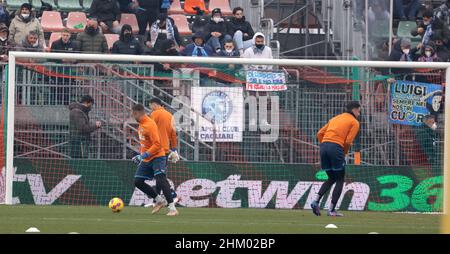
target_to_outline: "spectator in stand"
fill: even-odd
[[[8,11],[6,9],[4,5],[6,5],[3,0],[2,4],[1,2],[0,5],[0,23],[2,23],[9,27],[10,24],[10,15]]]
[[[18,50],[21,51],[35,52],[39,52],[43,51],[43,47],[41,42],[39,40],[38,34],[34,31],[30,31],[28,35],[23,41],[22,43],[18,45]]]
[[[38,41],[43,44],[45,42],[43,29],[38,19],[34,15],[31,11],[32,7],[30,4],[24,2],[14,18],[11,22],[9,29],[10,34],[8,39],[16,45],[20,45],[26,38],[30,32],[30,31],[34,31],[38,37]]]
[[[137,18],[139,27],[139,35],[145,35],[146,30],[147,26],[151,26],[157,19],[160,12],[160,9],[162,4],[162,0],[137,0],[138,4],[138,7],[136,13]]]
[[[155,96],[161,98],[165,101],[171,103],[171,98],[173,95],[173,82],[171,78],[173,77],[173,69],[177,68],[179,64],[175,64],[163,63],[159,62],[154,64],[155,72],[161,77],[167,77],[171,80],[159,79],[155,80],[155,85],[163,89],[164,93],[155,90]],[[166,56],[178,56],[180,55],[177,49],[177,46],[173,40],[165,39],[160,42],[160,47],[153,51],[153,55]]]
[[[428,44],[430,40],[433,33],[440,32],[442,36],[442,38],[445,44],[449,43],[450,35],[450,31],[446,24],[439,19],[434,17],[433,11],[432,10],[428,10],[423,13],[423,22],[416,28],[411,31],[411,34],[414,36],[420,35],[422,38],[422,45],[424,45]]]
[[[96,19],[89,19],[86,25],[85,31],[77,35],[77,40],[79,47],[80,51],[84,53],[108,53],[108,47],[106,39],[104,35],[100,33]]]
[[[217,56],[222,57],[238,57],[240,56],[239,52],[235,49],[233,40],[226,40],[224,44],[224,49],[221,50],[217,55]]]
[[[227,34],[227,24],[223,18],[222,16],[221,9],[219,8],[215,8],[212,12],[210,21],[208,22],[206,30],[207,32],[207,43],[214,51],[218,53],[222,48],[222,43],[223,43],[225,39],[227,39],[231,38],[231,36]]]
[[[443,60],[439,59],[439,58],[435,50],[434,44],[431,41],[430,43],[424,46],[424,49],[422,54],[418,59],[417,61],[420,62],[440,62]]]
[[[214,55],[213,49],[209,46],[210,45],[205,44],[205,40],[203,34],[199,33],[196,33],[192,38],[193,43],[187,45],[185,49],[179,53],[183,56],[204,57],[209,57]]]
[[[449,62],[450,60],[450,52],[444,44],[444,42],[441,35],[441,32],[437,32],[432,35],[431,39],[434,44],[436,49],[436,53],[440,60],[444,62]]]
[[[243,14],[244,10],[240,7],[233,8],[233,13],[234,17],[232,17],[228,23],[228,34],[232,36],[235,43],[239,52],[241,56],[245,52],[243,51],[252,46],[254,32],[250,23],[245,20],[245,16]]]
[[[70,30],[66,29],[64,29],[61,34],[61,38],[60,39],[53,42],[51,48],[51,52],[57,52],[72,53],[79,52],[79,50],[78,45],[76,41],[71,39],[71,34]]]
[[[1,23],[0,24],[0,61],[3,62],[7,62],[8,60],[8,55],[10,49],[11,51],[11,43],[8,39],[9,34],[9,30],[7,26],[5,24]]]
[[[119,40],[114,43],[112,49],[112,53],[115,54],[122,54],[139,55],[143,54],[143,50],[141,45],[138,39],[134,37],[131,26],[127,24],[125,24],[122,28]]]
[[[173,41],[178,49],[181,44],[181,39],[177,27],[174,23],[173,19],[169,18],[166,13],[161,13],[156,21],[153,23],[147,36],[146,46],[151,49],[156,49],[157,51],[160,46],[161,41],[168,39]]]
[[[415,53],[419,50],[421,45],[419,45],[415,48],[411,49],[411,40],[407,38],[403,38],[402,40],[396,42],[393,47],[390,55],[389,58],[390,61],[404,61],[411,62],[415,60],[416,58]],[[413,71],[410,69],[401,69],[403,68],[397,69],[394,68],[390,70],[394,74],[399,74],[399,75],[411,73]],[[408,77],[411,78],[410,74]]]
[[[271,59],[273,58],[272,53],[272,49],[269,47],[265,45],[265,35],[259,32],[254,35],[253,40],[253,46],[249,48],[244,51],[243,58],[251,58],[253,59],[258,58]],[[274,66],[270,65],[252,65],[248,66],[249,65],[245,66],[246,69],[255,70],[272,70]]]
[[[120,30],[120,23],[121,13],[120,9],[119,4],[116,0],[93,0],[90,10],[90,17],[97,19],[100,27],[101,27],[104,34],[108,31],[114,33],[119,34]]]
[[[394,17],[398,19],[415,21],[417,16],[418,11],[420,10],[421,4],[420,0],[394,0]]]

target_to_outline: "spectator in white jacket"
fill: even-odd
[[[255,59],[255,58],[262,59],[273,59],[272,53],[272,49],[268,46],[266,46],[265,38],[264,34],[258,32],[254,35],[253,40],[253,46],[245,50],[243,55],[242,58],[246,58]],[[245,68],[247,70],[272,70],[274,66],[270,65],[246,65]]]

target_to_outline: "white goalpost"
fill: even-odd
[[[50,53],[22,52],[11,51],[9,54],[8,71],[7,98],[6,134],[6,157],[5,170],[6,174],[5,204],[9,205],[13,204],[13,190],[14,168],[13,162],[14,154],[14,142],[15,114],[14,110],[16,101],[16,92],[14,88],[16,84],[16,60],[21,58],[40,59],[74,59],[82,61],[139,62],[144,63],[153,63],[158,62],[167,63],[190,64],[222,64],[227,65],[231,64],[238,65],[271,65],[307,67],[348,67],[371,68],[388,68],[411,69],[417,68],[430,69],[444,69],[446,73],[445,78],[447,85],[450,78],[450,63],[433,63],[411,62],[357,61],[320,60],[284,59],[270,59],[216,58],[157,56],[119,55],[85,54]],[[446,233],[450,233],[450,216],[448,212],[450,208],[450,184],[450,129],[445,127],[443,167],[443,179],[444,186],[443,190],[444,202],[444,218],[442,224],[441,232]],[[450,89],[445,89],[445,123],[450,124]]]

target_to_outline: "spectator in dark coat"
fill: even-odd
[[[138,4],[138,8],[136,12],[139,28],[139,35],[145,35],[146,30],[147,26],[151,26],[157,19],[160,12],[160,9],[162,5],[162,0],[137,0]]]
[[[120,23],[121,13],[119,3],[115,0],[93,0],[90,10],[90,17],[95,19],[99,22],[99,26],[101,27],[104,34],[108,31],[118,34],[120,32],[120,28],[119,21]]]
[[[450,35],[450,31],[446,24],[439,19],[440,18],[435,18],[432,10],[426,10],[423,15],[423,22],[421,23],[415,28],[410,33],[414,36],[420,35],[422,38],[422,45],[426,45],[431,40],[431,36],[435,33],[441,33],[443,41],[445,42],[445,44],[449,43]]]
[[[77,43],[76,41],[71,39],[71,33],[68,29],[64,29],[61,34],[61,38],[60,39],[53,42],[51,48],[51,52],[59,52],[70,53],[79,52],[79,48]]]
[[[450,52],[445,45],[440,32],[438,32],[433,34],[431,39],[434,44],[436,48],[436,53],[440,60],[444,62],[449,62],[450,60]]]
[[[135,5],[133,0],[118,0],[120,11],[122,13],[135,13]]]
[[[70,112],[69,115],[70,120],[69,125],[70,140],[69,142],[70,150],[70,154],[72,158],[88,158],[89,152],[89,147],[92,133],[101,127],[101,122],[90,123],[89,113],[91,110],[94,103],[94,99],[90,96],[86,94],[79,102],[72,103],[69,107]]]
[[[143,50],[141,45],[137,38],[134,37],[132,32],[132,28],[129,24],[124,24],[122,28],[119,40],[114,43],[112,49],[112,53],[115,54],[122,54],[139,55],[143,54]]]
[[[5,24],[1,24],[0,22],[0,61],[4,62],[7,61],[8,61],[8,54],[12,47],[11,43],[8,39],[9,34],[9,30],[7,26]]]
[[[206,39],[207,43],[215,52],[219,52],[222,48],[222,44],[226,39],[230,39],[232,37],[229,35],[227,35],[227,31],[228,31],[226,22],[224,21],[220,8],[217,8],[212,11],[211,18],[207,25],[206,31],[207,31]]]
[[[411,62],[415,60],[416,58],[415,53],[419,50],[418,48],[420,47],[412,48],[411,47],[411,40],[406,38],[402,38],[404,39],[400,40],[396,43],[395,43],[389,58],[390,61],[402,61]],[[391,69],[392,74],[404,74],[411,73],[411,69]]]
[[[200,33],[196,33],[192,38],[193,41],[194,42],[186,46],[186,48],[182,51],[181,51],[180,55],[184,56],[205,57],[209,57],[214,55],[213,49],[208,45],[205,42],[204,36]]]
[[[420,0],[394,0],[394,17],[399,19],[406,20],[408,19],[414,21],[421,6],[421,4]]]
[[[160,46],[161,41],[168,39],[173,41],[178,49],[181,44],[181,40],[177,26],[174,24],[174,20],[172,18],[168,17],[166,13],[161,13],[156,21],[153,23],[147,36],[146,46],[150,48],[150,49],[154,49],[158,51]]]
[[[0,3],[0,23],[2,23],[9,27],[10,23],[10,15],[8,11],[6,9],[4,5],[4,3]]]
[[[78,34],[77,39],[80,51],[84,53],[108,53],[108,47],[106,39],[104,35],[100,33],[97,21],[93,19],[90,19],[87,24],[84,32]]]
[[[245,16],[243,14],[243,10],[240,6],[233,9],[233,13],[234,17],[232,17],[228,23],[228,35],[232,36],[240,55],[243,55],[244,50],[252,46],[254,31],[250,23],[245,20]]]

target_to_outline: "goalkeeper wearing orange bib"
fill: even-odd
[[[177,151],[177,136],[175,127],[175,123],[173,115],[165,109],[162,105],[162,101],[158,98],[154,98],[150,100],[150,107],[152,111],[150,118],[154,120],[159,130],[160,136],[161,145],[167,157],[167,161],[174,163],[178,162],[180,158]],[[175,203],[176,203],[180,200],[174,190],[170,190]],[[156,188],[157,193],[160,193],[161,189]],[[156,210],[160,209],[160,207],[155,207]]]
[[[132,116],[139,124],[138,133],[141,147],[140,150],[140,154],[135,156],[132,158],[133,162],[137,164],[138,168],[135,174],[135,186],[149,197],[154,199],[156,203],[155,208],[159,207],[158,211],[152,210],[153,214],[159,211],[160,209],[168,204],[169,211],[168,216],[172,216],[179,215],[172,197],[169,183],[166,177],[166,159],[164,150],[161,145],[160,140],[160,136],[158,128],[155,122],[150,117],[146,115],[143,105],[138,104],[132,107]],[[151,180],[155,178],[156,184],[156,188],[163,191],[165,199],[149,185],[145,183],[145,180]]]
[[[328,211],[327,215],[337,217],[344,216],[336,211],[336,205],[341,195],[344,183],[345,171],[345,155],[347,155],[353,142],[359,131],[360,125],[359,121],[357,120],[361,113],[360,104],[354,101],[349,103],[348,103],[346,112],[331,119],[324,127],[320,129],[317,135],[320,145],[320,152],[321,166],[322,170],[325,170],[328,177],[328,181],[324,182],[311,205],[314,214],[320,217],[320,200],[326,192],[328,192],[334,184],[336,185],[332,194],[331,206]]]

